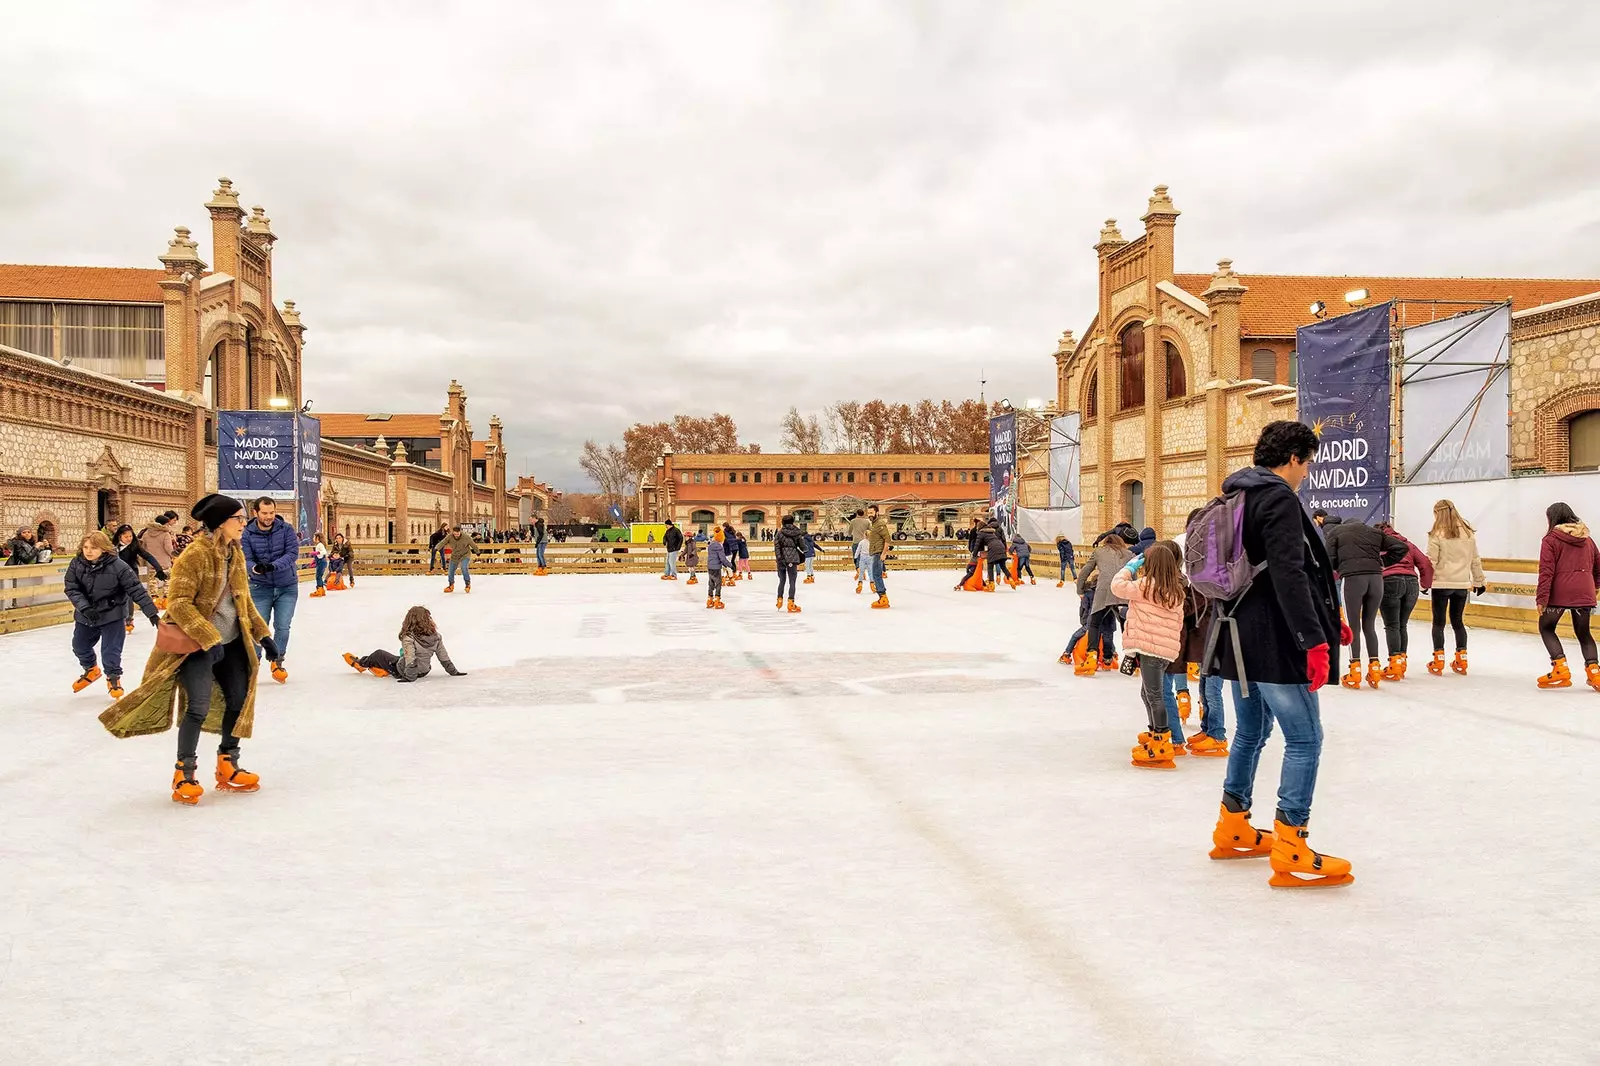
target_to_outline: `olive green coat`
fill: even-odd
[[[271,632],[254,605],[250,595],[243,550],[235,545],[230,562],[211,536],[198,537],[175,558],[170,571],[166,617],[206,650],[219,644],[220,635],[209,621],[225,590],[234,598],[241,635],[253,644]],[[109,732],[120,738],[165,732],[172,727],[175,713],[181,716],[186,710],[186,696],[177,674],[186,657],[152,649],[139,686],[104,711],[98,718]],[[240,738],[252,737],[256,676],[254,672],[233,734]],[[220,687],[213,686],[211,706],[202,729],[220,734],[225,705]]]

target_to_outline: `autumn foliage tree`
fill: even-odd
[[[840,400],[825,411],[833,451],[873,454],[975,454],[988,450],[988,411],[979,400],[969,399],[960,402],[921,400],[914,404],[892,403],[875,399],[864,402]]]

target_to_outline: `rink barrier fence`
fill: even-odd
[[[0,634],[71,623],[73,611],[63,592],[68,559],[26,566],[0,566]],[[1537,632],[1537,613],[1531,606],[1538,566],[1535,560],[1484,558],[1488,594],[1469,603],[1466,617],[1471,626],[1527,633]],[[666,552],[658,545],[567,542],[547,545],[546,558],[551,574],[661,573]],[[356,544],[356,575],[414,575],[427,573],[428,549],[419,545]],[[902,541],[892,544],[890,567],[901,570],[964,569],[969,555],[960,541]],[[533,546],[521,543],[480,545],[471,565],[476,574],[532,574],[535,566]],[[854,563],[845,542],[824,542],[824,552],[816,556],[815,569],[826,572],[852,571]],[[1033,545],[1034,568],[1041,584],[1052,583],[1058,567],[1054,544]],[[776,571],[771,543],[761,542],[751,546],[751,570],[763,572]],[[302,583],[315,579],[312,551],[303,548],[298,569]],[[1413,618],[1427,621],[1429,608],[1424,599]],[[1565,638],[1572,638],[1570,623],[1564,620],[1559,631]],[[146,583],[153,585],[153,575],[142,568]],[[698,569],[704,571],[704,552]]]

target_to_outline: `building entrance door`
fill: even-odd
[[[1144,487],[1142,482],[1135,480],[1126,483],[1124,487],[1123,500],[1123,512],[1127,519],[1136,530],[1142,530],[1146,526],[1144,496]]]

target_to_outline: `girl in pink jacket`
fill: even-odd
[[[1186,586],[1174,545],[1164,541],[1153,545],[1116,574],[1111,587],[1113,593],[1129,602],[1123,646],[1128,653],[1138,652],[1143,697],[1150,730],[1139,735],[1138,743],[1132,750],[1132,764],[1139,768],[1174,769],[1174,756],[1183,751],[1181,734],[1174,748],[1172,730],[1179,725],[1169,720],[1162,687],[1167,665],[1181,656]]]

